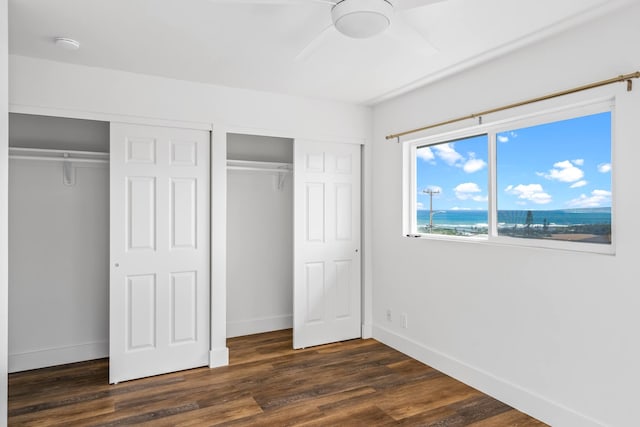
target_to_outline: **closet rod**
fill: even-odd
[[[110,160],[102,159],[93,159],[71,158],[73,157],[67,158],[59,158],[49,157],[31,156],[9,155],[9,159],[22,160],[33,160],[61,162],[66,160],[67,161],[75,162],[94,163],[101,163],[108,164]]]
[[[292,164],[287,163],[275,162],[246,161],[233,160],[227,160],[227,170],[234,170],[251,171],[264,172],[289,173],[292,171]]]
[[[101,163],[109,163],[109,153],[101,152],[70,150],[42,149],[31,148],[9,147],[9,157],[12,159],[33,160],[54,161],[69,161],[78,162]]]
[[[269,172],[286,173],[290,173],[292,170],[289,168],[275,168],[259,167],[255,167],[245,166],[247,167],[239,166],[228,166],[227,169],[230,170],[256,171],[261,172]]]

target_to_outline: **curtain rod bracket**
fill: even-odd
[[[633,90],[633,81],[630,79],[628,79],[627,82],[627,91],[630,92]]]
[[[482,125],[483,121],[483,120],[482,116],[478,116],[478,125]]]

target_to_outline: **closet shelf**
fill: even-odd
[[[253,161],[237,160],[227,160],[227,170],[237,170],[250,171],[265,172],[288,173],[292,171],[293,167],[292,163],[272,162]]]
[[[109,163],[109,153],[101,152],[82,151],[72,150],[42,149],[13,147],[9,147],[9,155],[11,159],[26,159],[33,160],[56,161],[64,161],[102,163]]]

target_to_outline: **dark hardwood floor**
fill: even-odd
[[[499,427],[510,426],[544,426],[544,424],[374,340],[356,340],[295,351],[291,350],[291,330],[233,338],[228,341],[230,352],[230,366],[215,369],[201,368],[108,386],[108,360],[104,359],[18,373],[9,375],[9,426],[115,426],[134,425],[167,426],[428,426],[448,427],[455,426]]]

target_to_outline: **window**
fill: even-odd
[[[611,112],[595,114],[497,133],[496,148],[498,235],[504,236],[598,243],[610,243],[611,223]]]
[[[488,172],[487,168],[488,142],[487,135],[481,135],[427,146],[419,146],[416,150],[416,180],[418,189],[416,208],[416,232],[421,233],[460,236],[486,236],[488,232]]]
[[[481,240],[533,246],[553,247],[611,253],[612,229],[612,126],[612,113],[610,104],[599,104],[587,107],[494,124],[484,125],[443,136],[416,141],[408,144],[411,161],[410,234],[430,237]]]

